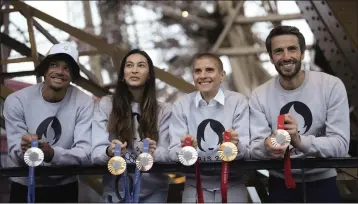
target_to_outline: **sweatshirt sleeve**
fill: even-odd
[[[238,152],[237,159],[248,159],[249,157],[249,144],[250,140],[249,127],[249,109],[248,102],[246,98],[247,97],[242,96],[238,101],[237,106],[234,113],[233,128],[238,134],[239,135]]]
[[[311,155],[318,157],[345,157],[348,152],[350,139],[350,127],[349,108],[347,95],[345,87],[341,80],[337,80],[337,81],[330,90],[331,90],[328,98],[327,105],[327,116],[325,124],[326,126],[326,135],[322,137],[317,137],[313,135],[301,135],[301,143],[297,150],[299,150],[306,154]]]
[[[93,99],[89,97],[86,97],[82,100],[86,100],[88,101],[83,101],[83,105],[77,110],[77,115],[76,122],[74,130],[74,138],[73,143],[70,149],[65,149],[61,147],[57,146],[53,146],[54,152],[54,157],[50,163],[56,165],[90,165],[91,143],[91,127],[92,119],[93,115],[94,105]]]
[[[28,128],[25,122],[24,112],[24,108],[19,98],[11,93],[6,99],[4,105],[3,116],[4,114],[6,133],[7,137],[8,151],[9,156],[12,161],[19,166],[26,165],[23,159],[23,154],[21,150],[21,139],[23,135],[28,134]]]
[[[250,97],[249,101],[250,129],[249,127],[251,137],[249,154],[252,159],[269,159],[269,154],[264,144],[265,139],[272,134],[272,130],[268,122],[263,108],[261,105],[255,92],[253,92]]]
[[[169,153],[168,155],[169,150],[168,149],[170,137],[169,139],[169,126],[171,115],[171,108],[170,104],[165,103],[161,109],[158,116],[159,121],[158,119],[159,136],[158,140],[157,147],[153,155],[156,162],[165,162],[169,161]]]
[[[92,123],[92,150],[91,159],[93,164],[105,164],[109,161],[110,157],[108,157],[106,153],[106,149],[110,144],[109,138],[109,134],[107,130],[107,126],[110,112],[111,104],[110,98],[106,97],[103,97],[95,104],[94,115]]]
[[[188,134],[189,133],[188,129],[187,120],[183,113],[183,109],[182,104],[178,101],[174,103],[172,110],[172,116],[170,121],[169,130],[170,139],[169,150],[169,156],[171,160],[172,161],[177,162],[179,161],[178,154],[180,152],[181,148],[181,138]]]

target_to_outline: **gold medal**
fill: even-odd
[[[31,147],[25,152],[24,156],[24,160],[27,165],[31,167],[35,167],[40,165],[43,162],[44,158],[44,154],[42,150],[37,147]]]
[[[198,158],[198,154],[196,149],[191,146],[184,146],[181,150],[178,155],[179,160],[182,164],[186,166],[190,166],[194,164],[197,160]]]
[[[228,161],[227,162],[231,161],[235,159],[238,153],[238,149],[237,149],[236,145],[231,142],[225,142],[221,144],[218,150],[218,154],[220,158],[224,161]]]
[[[289,134],[286,130],[280,129],[279,130],[278,128],[277,133],[274,137],[271,137],[271,142],[273,146],[286,146],[286,147],[290,144],[291,140],[291,138]]]
[[[108,168],[109,172],[113,175],[119,175],[123,173],[126,169],[126,163],[124,159],[120,156],[115,156],[110,159],[108,163]]]
[[[148,153],[142,153],[137,157],[136,161],[136,165],[139,170],[143,171],[147,171],[151,169],[153,165],[153,161],[154,161],[152,156]]]

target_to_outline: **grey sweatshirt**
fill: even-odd
[[[222,134],[225,130],[232,129],[238,133],[239,139],[238,148],[239,152],[236,159],[240,159],[249,158],[249,110],[247,98],[239,93],[227,90],[223,91],[220,89],[217,95],[207,104],[201,97],[200,92],[195,92],[188,94],[177,101],[173,105],[172,111],[173,111],[169,130],[171,138],[169,148],[170,160],[178,162],[178,154],[182,148],[180,140],[186,135],[190,134],[196,138],[198,143],[197,149],[200,162],[220,161],[217,153],[218,147],[222,144],[223,140]],[[208,175],[201,175],[203,188],[208,189],[220,189],[221,176],[216,173]],[[229,184],[234,184],[238,182],[243,182],[243,176],[242,172],[228,172],[231,174]],[[186,184],[195,186],[195,174],[186,174]]]
[[[106,155],[106,149],[115,136],[108,134],[107,127],[109,116],[112,110],[112,96],[106,96],[101,98],[95,106],[94,117],[92,127],[92,160],[93,164],[107,164],[110,158]],[[159,138],[157,142],[157,147],[153,155],[154,162],[165,162],[169,161],[168,153],[169,137],[168,133],[169,125],[169,121],[171,114],[171,106],[166,103],[158,102],[159,106],[158,115],[158,124]],[[167,189],[169,180],[167,175],[163,173],[143,173],[141,181],[141,190],[140,195],[141,197],[146,196],[158,190]],[[137,156],[140,154],[139,147],[141,139],[137,131],[135,133],[135,137],[133,147],[127,147],[127,151],[124,157],[127,163],[135,163]],[[115,190],[115,176],[109,175],[104,175],[103,180],[104,192],[112,195]],[[138,117],[140,117],[140,105],[137,103],[132,103],[132,109],[135,125],[136,131],[138,127]],[[134,178],[134,174],[132,173],[128,175],[132,178]],[[123,192],[119,182],[120,192]],[[114,203],[116,198],[112,198],[113,199]]]
[[[24,134],[38,134],[54,148],[54,157],[50,163],[43,162],[43,166],[62,165],[90,165],[91,141],[91,123],[94,105],[92,98],[73,86],[69,87],[63,100],[56,103],[51,103],[44,100],[41,90],[43,86],[43,82],[12,93],[6,98],[4,108],[4,113],[7,137],[9,157],[7,163],[7,167],[14,167],[27,166],[24,161],[21,149],[21,139]],[[44,176],[36,179],[36,186],[48,186],[64,184],[71,182],[76,181],[76,177],[55,176],[49,177]],[[11,180],[27,186],[27,178],[16,177]]]
[[[251,157],[254,159],[270,159],[269,155],[264,145],[264,141],[266,137],[270,136],[277,127],[277,115],[288,113],[294,117],[298,124],[298,129],[301,136],[301,144],[297,149],[290,146],[291,158],[324,157],[345,157],[348,151],[350,138],[350,130],[349,109],[346,90],[344,85],[340,79],[334,76],[325,73],[312,71],[305,71],[305,78],[301,86],[293,90],[287,90],[283,89],[279,82],[279,78],[275,77],[253,91],[249,101],[250,109]],[[305,169],[306,177],[306,181],[313,181],[327,178],[337,175],[335,169],[324,169]],[[301,181],[301,170],[293,168],[292,172],[294,179],[299,182]],[[271,170],[270,174],[284,179],[282,170]]]

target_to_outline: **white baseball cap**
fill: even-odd
[[[46,56],[42,62],[37,66],[35,70],[36,70],[38,76],[43,76],[47,70],[49,66],[49,63],[55,60],[64,60],[69,64],[73,79],[76,79],[80,74],[80,69],[78,64],[79,54],[78,50],[70,43],[68,42],[61,42],[63,43],[54,44],[47,53]]]

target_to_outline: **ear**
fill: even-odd
[[[41,76],[42,76],[44,80],[46,80],[46,76],[48,72],[48,69],[44,72],[43,73]]]
[[[226,72],[223,70],[221,73],[221,80],[219,81],[223,82],[226,78]]]
[[[305,55],[304,51],[302,54],[301,52],[301,58],[300,56],[301,61],[304,60]]]

